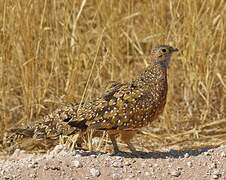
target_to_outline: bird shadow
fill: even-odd
[[[161,159],[178,158],[182,158],[188,156],[197,156],[203,153],[208,151],[210,149],[208,148],[202,148],[200,149],[182,150],[176,150],[172,149],[168,151],[164,152],[160,151],[155,151],[149,152],[137,151],[136,153],[128,152],[121,152],[114,155],[114,154],[111,156],[121,156],[125,158],[134,158],[151,159]]]
[[[182,150],[176,150],[172,149],[168,151],[154,151],[150,152],[136,151],[135,153],[129,152],[120,152],[111,154],[107,153],[99,152],[90,152],[84,151],[82,154],[82,156],[99,155],[108,154],[113,157],[115,156],[119,156],[125,158],[133,158],[152,159],[163,159],[178,158],[182,158],[188,156],[197,156],[205,152],[209,152],[207,151],[211,148],[207,147],[205,148],[194,149]]]

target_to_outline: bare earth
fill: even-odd
[[[161,152],[139,153],[135,156],[129,153],[124,153],[116,155],[112,155],[109,153],[99,153],[87,152],[79,150],[71,152],[65,149],[63,145],[58,145],[51,151],[45,154],[33,155],[35,154],[28,154],[20,150],[16,150],[14,154],[4,159],[0,160],[0,179],[10,180],[11,179],[36,179],[40,180],[45,179],[52,180],[66,180],[89,179],[112,179],[117,180],[122,179],[127,180],[140,179],[144,180],[155,179],[160,179],[164,180],[171,179],[193,180],[220,179],[226,179],[226,145],[212,149],[203,149],[183,151],[172,150],[165,152]]]

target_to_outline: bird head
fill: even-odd
[[[178,51],[178,49],[167,45],[162,45],[158,46],[151,50],[151,61],[154,61],[154,63],[160,64],[164,66],[164,67],[168,67],[170,60],[171,57],[173,53]]]

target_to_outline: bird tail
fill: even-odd
[[[41,141],[42,142],[41,146],[45,146],[43,142],[55,145],[59,142],[59,138],[61,134],[62,135],[68,136],[76,132],[80,128],[84,127],[84,123],[82,122],[74,123],[77,121],[73,121],[72,125],[70,119],[76,117],[76,105],[70,104],[61,107],[57,109],[51,113],[45,116],[41,119],[28,126],[8,129],[4,134],[2,142],[3,149],[10,149],[10,153],[12,151],[11,149],[15,150],[16,149],[25,149],[24,145],[25,143],[27,147],[28,141],[34,144],[38,142],[39,146]],[[47,147],[52,146],[50,145],[46,145]],[[72,126],[75,125],[74,127]]]
[[[26,127],[28,128],[12,128],[8,130],[7,129],[3,135],[2,144],[2,149],[8,153],[13,153],[15,149],[20,149],[22,144],[22,142],[27,142],[24,144],[28,144],[28,139],[32,139],[32,138],[34,134],[34,129],[30,127]]]

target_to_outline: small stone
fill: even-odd
[[[35,178],[38,177],[34,174],[30,174],[29,177],[31,178]]]
[[[216,163],[212,163],[209,168],[210,169],[212,169],[217,168],[217,164]]]
[[[3,176],[3,180],[12,180],[14,179],[10,176]]]
[[[212,174],[213,174],[212,177],[213,179],[218,179],[221,175],[219,171],[220,170],[215,169]],[[214,177],[215,177],[216,178],[214,178]]]
[[[127,161],[123,164],[126,166],[130,166],[131,164],[131,163]]]
[[[214,152],[214,149],[209,149],[208,152],[212,152],[210,153]]]
[[[187,162],[187,166],[191,168],[192,167],[192,163],[193,162],[189,161]]]
[[[115,161],[112,163],[112,167],[121,168],[123,167],[122,163],[117,161]]]
[[[81,154],[77,154],[76,153],[75,158],[81,158],[83,156]]]
[[[60,167],[58,166],[51,166],[50,169],[53,170],[58,170],[56,171],[60,170]]]
[[[48,170],[49,168],[49,167],[45,165],[43,168],[44,170]]]
[[[219,146],[221,147],[219,148],[224,148],[226,146],[223,144]]]
[[[189,156],[188,152],[187,154],[186,152],[184,155],[185,158],[188,158]]]
[[[206,156],[209,156],[210,154],[210,152],[206,151],[208,152],[204,152],[205,157]]]
[[[122,178],[120,174],[115,173],[113,174],[112,175],[112,179],[115,180],[121,180]]]
[[[36,168],[38,166],[38,162],[36,161],[34,161],[29,164],[28,165],[29,168]]]
[[[145,172],[145,174],[144,172],[145,176],[150,176],[152,174],[149,172]]]
[[[3,175],[5,175],[3,174],[7,171],[3,169],[4,170],[1,170],[0,174]]]
[[[82,163],[80,161],[76,160],[74,160],[73,163],[74,167],[79,168],[83,167]]]
[[[100,170],[95,168],[91,168],[90,171],[90,172],[93,177],[97,177],[101,175]]]
[[[116,160],[118,160],[122,161],[124,159],[120,156],[115,156]]]
[[[91,155],[90,156],[90,157],[95,158],[98,156],[94,154],[93,154]]]
[[[181,173],[180,171],[173,170],[175,171],[172,171],[170,172],[171,176],[178,177],[182,174]]]
[[[211,175],[211,172],[208,170],[206,173],[206,175]]]
[[[222,157],[226,157],[226,152],[224,151],[220,153],[221,158]]]
[[[181,167],[177,167],[177,170],[183,170],[183,168]]]
[[[218,176],[214,174],[215,175],[212,175],[213,180],[214,179],[218,179]]]

